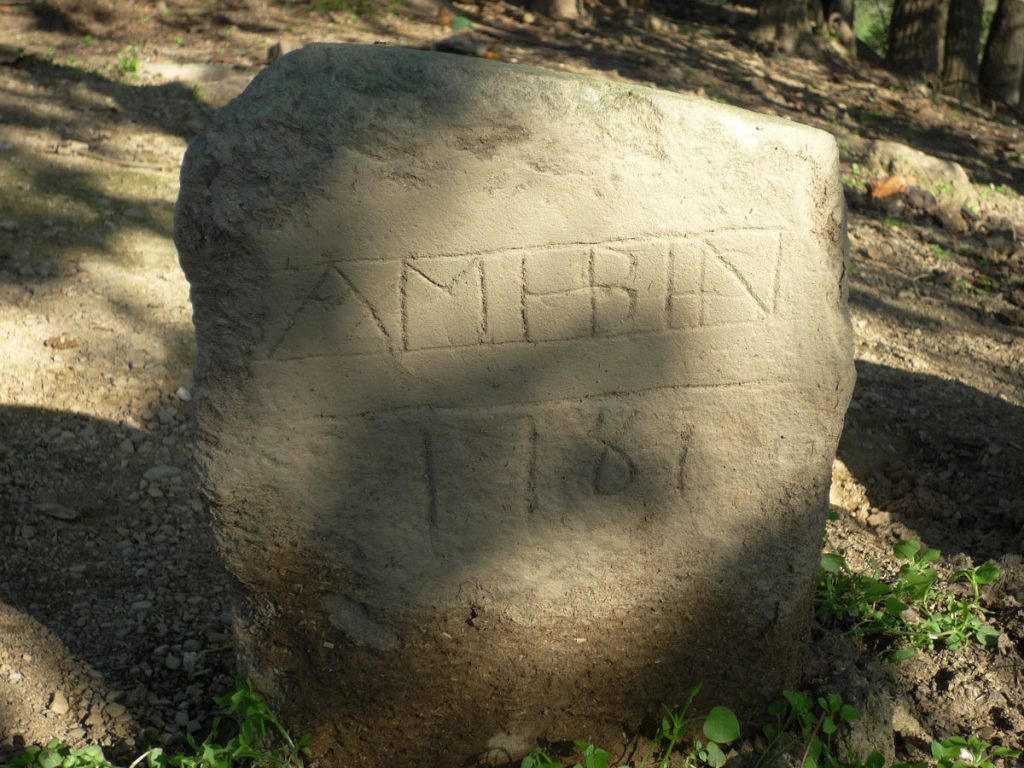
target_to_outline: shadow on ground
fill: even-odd
[[[867,489],[872,506],[891,513],[894,520],[917,532],[927,543],[949,553],[963,552],[978,562],[1005,554],[1021,552],[1024,547],[1024,501],[1019,493],[1024,484],[1024,409],[957,382],[860,361],[857,365],[858,381],[837,455]]]
[[[44,642],[52,666],[44,678],[53,691],[64,691],[72,707],[70,718],[53,717],[50,728],[85,728],[87,737],[114,735],[129,752],[134,735],[128,722],[152,728],[153,718],[172,716],[193,681],[218,676],[232,668],[233,656],[228,628],[230,584],[217,556],[212,533],[196,497],[187,444],[178,441],[170,427],[154,433],[72,413],[0,405],[0,539],[9,543],[0,559],[0,600],[45,628],[31,631],[54,636],[58,642]],[[115,689],[122,692],[119,703],[127,706],[130,719],[106,717],[104,696]],[[186,709],[203,721],[214,701],[186,701]],[[24,718],[27,709],[18,706],[5,714],[2,730],[17,729],[16,711]]]

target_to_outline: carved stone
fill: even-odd
[[[174,234],[191,287],[198,343],[195,400],[199,431],[198,460],[224,557],[245,591],[237,622],[245,667],[276,700],[296,730],[311,730],[327,765],[456,766],[475,755],[496,761],[520,756],[541,736],[554,741],[585,736],[613,746],[662,705],[678,705],[699,681],[712,699],[753,715],[796,675],[806,640],[833,457],[854,378],[844,275],[845,223],[835,141],[823,132],[708,102],[637,87],[458,57],[380,46],[316,45],[288,54],[258,77],[188,149]]]

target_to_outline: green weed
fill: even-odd
[[[981,197],[988,198],[997,195],[1008,197],[1016,197],[1017,193],[1014,189],[1003,184],[998,185],[991,183],[987,185],[979,185],[977,189]]]
[[[940,244],[936,243],[932,243],[930,246],[931,251],[933,252],[935,256],[941,259],[945,259],[950,257],[950,251]]]
[[[727,762],[722,747],[738,739],[740,734],[738,721],[733,711],[723,705],[712,708],[702,722],[702,732],[707,742],[695,737],[683,753],[684,765],[688,768],[705,765],[711,768],[720,768]],[[668,709],[650,746],[640,763],[640,768],[645,768],[650,758],[656,753],[660,754],[659,768],[668,768],[673,754],[685,740],[689,730],[700,718],[689,716],[691,705],[701,689],[700,684],[694,688],[683,706],[675,710]]]
[[[522,759],[520,764],[520,768],[562,768],[562,763],[549,755],[547,752],[539,748]]]
[[[686,744],[690,729],[702,719],[689,714],[692,703],[702,688],[699,684],[690,693],[684,705],[674,710],[667,708],[656,735],[638,764],[638,768],[647,768],[652,757],[658,756],[658,768],[669,768],[674,755],[681,757],[683,768],[723,768],[727,759],[721,746],[730,744],[740,737],[739,724],[735,714],[728,707],[716,706],[703,718],[701,729],[703,738],[696,737]],[[581,758],[572,768],[608,768],[612,754],[588,741],[575,741],[575,746]],[[537,749],[521,761],[520,768],[562,768],[562,763],[542,749]]]
[[[802,754],[799,765],[803,768],[843,768],[851,765],[851,759],[843,760],[836,754],[835,738],[840,726],[860,719],[860,713],[856,708],[844,702],[838,693],[833,693],[813,699],[799,692],[783,691],[783,698],[773,703],[769,709],[774,721],[761,729],[767,745],[753,768],[766,768],[774,764],[785,754]]]
[[[1003,747],[997,747],[975,736],[966,737],[954,736],[939,742],[932,742],[931,751],[936,763],[936,768],[995,768],[994,759],[1005,758],[1015,759],[1021,756],[1021,751]]]
[[[54,738],[44,747],[32,746],[12,762],[12,768],[107,768],[112,765],[107,761],[101,747],[92,744],[82,748],[71,748]]]
[[[856,636],[884,638],[896,645],[888,653],[893,660],[909,658],[919,649],[942,647],[955,651],[971,641],[986,647],[995,647],[1000,632],[984,623],[985,610],[980,604],[980,587],[995,582],[1000,576],[999,567],[990,561],[976,568],[954,572],[950,582],[967,581],[972,587],[973,599],[962,600],[938,585],[938,573],[932,565],[941,558],[941,552],[933,548],[924,548],[919,541],[901,541],[894,548],[894,556],[903,563],[893,580],[885,580],[879,574],[868,575],[853,572],[840,554],[822,554],[816,605],[819,613],[848,626]]]
[[[161,747],[148,750],[133,761],[129,768],[136,768],[143,764],[148,768],[241,768],[245,766],[258,766],[262,768],[303,768],[311,755],[308,735],[294,741],[264,699],[255,692],[249,680],[237,679],[235,692],[222,698],[218,703],[226,712],[214,719],[210,733],[202,743],[197,743],[190,734],[187,738],[191,752],[168,755]],[[81,748],[72,748],[54,739],[43,747],[30,747],[13,761],[12,768],[114,768],[98,745],[91,745]],[[218,734],[224,721],[231,723],[236,734],[223,744],[218,742]]]
[[[861,168],[858,163],[854,162],[851,165],[850,175],[843,175],[842,180],[843,185],[848,188],[855,189],[862,187],[863,183]]]
[[[903,226],[903,222],[899,219],[894,217],[884,217],[884,225],[888,227],[898,228]]]
[[[612,754],[588,741],[578,740],[573,743],[581,754],[582,760],[576,763],[573,768],[608,768]],[[538,749],[523,759],[519,768],[563,768],[561,761],[552,757],[542,749]]]
[[[137,77],[140,69],[140,62],[138,48],[134,45],[129,45],[117,54],[115,61],[115,68],[117,73],[122,77]]]
[[[974,280],[974,286],[979,289],[991,292],[995,292],[999,290],[998,284],[990,278],[983,275]]]
[[[851,751],[839,755],[838,737],[844,727],[860,719],[860,711],[842,700],[841,694],[831,693],[815,698],[788,689],[769,709],[773,721],[762,728],[763,747],[752,768],[769,768],[781,764],[802,768],[886,768],[885,760],[881,752],[873,751],[865,759]],[[894,762],[888,768],[997,768],[997,761],[1019,758],[1021,751],[993,745],[977,737],[952,736],[930,746],[935,763],[914,763]],[[685,715],[699,688],[692,693],[684,707],[677,712],[666,714],[654,743],[656,749],[669,745],[662,753],[658,768],[668,768],[669,764],[685,768],[720,768],[727,764],[727,756],[713,758],[696,738],[685,751],[674,751],[673,746],[685,738],[684,731],[698,719]],[[730,709],[716,706],[705,719],[702,730],[710,743],[726,744],[739,739],[739,727]],[[575,741],[580,758],[571,768],[609,768],[612,754],[588,741]],[[561,761],[539,748],[521,761],[520,768],[564,768]],[[635,768],[646,768],[652,752],[648,751]],[[745,758],[744,764],[750,766],[752,758]],[[672,762],[672,754],[680,758]]]

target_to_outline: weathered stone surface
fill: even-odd
[[[191,288],[199,351],[194,396],[200,431],[198,458],[225,557],[249,596],[238,622],[250,669],[298,729],[311,728],[331,765],[462,765],[471,754],[497,760],[522,751],[538,737],[616,740],[662,704],[675,705],[701,680],[713,698],[752,713],[794,676],[805,643],[834,450],[853,383],[852,346],[845,306],[845,228],[836,149],[828,134],[760,115],[645,89],[481,61],[393,48],[322,45],[289,54],[259,76],[188,150],[174,232]]]

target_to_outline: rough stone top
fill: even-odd
[[[653,234],[743,226],[777,227],[793,206],[820,192],[794,183],[808,180],[800,166],[828,166],[838,161],[834,138],[824,132],[776,118],[669,92],[516,65],[388,46],[314,44],[289,54],[259,75],[242,95],[218,113],[209,132],[193,144],[184,163],[182,207],[213,216],[215,224],[230,230],[275,232],[286,242],[298,232],[314,246],[354,259],[388,258],[389,252],[454,253],[570,241],[582,230],[598,242],[641,230]],[[346,210],[331,210],[332,197],[306,221],[290,220],[288,205],[316,207],[319,186],[356,184],[361,194],[346,201]],[[450,208],[445,202],[486,197],[495,204]],[[345,224],[345,244],[338,243],[337,224]],[[637,176],[645,181],[645,195],[636,196]],[[272,268],[288,267],[283,253]]]
[[[797,357],[820,341],[819,321],[829,325],[843,298],[843,206],[836,145],[830,134],[769,116],[642,87],[488,61],[394,47],[322,44],[291,52],[259,75],[241,96],[217,114],[211,129],[192,144],[185,159],[174,234],[192,288],[202,377],[212,387],[217,370],[289,364],[288,377],[308,380],[310,390],[336,389],[332,376],[364,377],[334,410],[307,398],[309,413],[353,414],[377,407],[450,402],[502,402],[501,384],[561,358],[565,363],[556,383],[536,397],[626,391],[645,360],[670,360],[656,372],[665,385],[717,385],[786,375],[786,355]],[[796,333],[762,333],[770,324],[813,318]],[[324,366],[324,358],[350,360],[362,355],[357,365]],[[483,381],[471,394],[460,381]]]

